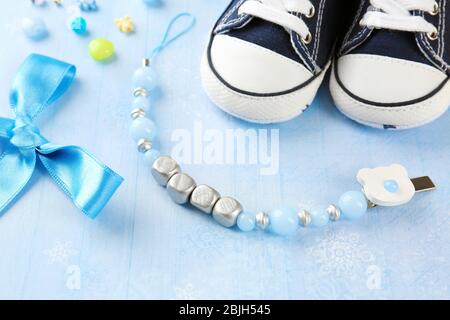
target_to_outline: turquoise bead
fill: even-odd
[[[329,215],[326,207],[315,207],[310,211],[311,221],[311,226],[316,227],[323,227],[327,225],[329,221]]]
[[[249,232],[255,229],[256,223],[256,214],[252,212],[243,211],[238,217],[237,221],[237,225],[240,230],[244,232]]]
[[[146,4],[150,6],[157,7],[161,5],[162,3],[162,1],[160,0],[143,0]]]
[[[146,139],[152,141],[156,138],[157,134],[157,128],[154,122],[150,119],[145,117],[141,117],[134,120],[132,122],[130,130],[130,133],[133,139],[137,142],[141,139]]]
[[[82,17],[75,17],[70,20],[70,27],[72,31],[79,35],[82,35],[86,33],[87,29],[87,24],[86,20]]]
[[[343,194],[340,198],[338,202],[338,206],[341,210],[342,216],[347,219],[351,220],[360,218],[367,212],[368,206],[367,200],[364,194],[360,191],[350,191]]]
[[[137,109],[143,109],[145,112],[149,112],[151,104],[149,98],[144,96],[139,96],[135,98],[134,99],[132,103],[132,110],[130,111]]]
[[[134,88],[136,88],[143,87],[149,91],[151,91],[155,89],[157,85],[157,79],[156,74],[151,67],[143,67],[136,70],[133,76],[133,82]]]
[[[151,167],[156,160],[156,159],[160,157],[160,153],[159,150],[155,149],[148,150],[144,155],[145,160]]]
[[[384,181],[384,188],[388,191],[392,193],[396,193],[399,189],[399,187],[398,183],[394,180],[388,180]]]
[[[269,230],[273,233],[282,236],[291,236],[295,233],[298,228],[299,220],[296,209],[287,207],[283,207],[274,210],[269,213]]]

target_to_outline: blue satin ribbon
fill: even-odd
[[[32,54],[24,62],[15,78],[10,94],[10,105],[15,115],[15,119],[0,118],[0,214],[4,211],[19,195],[29,181],[39,161],[54,181],[71,199],[78,208],[91,218],[95,218],[100,212],[123,181],[121,177],[96,159],[82,148],[75,146],[59,146],[51,143],[41,135],[39,130],[33,123],[33,119],[46,107],[53,103],[66,92],[75,77],[76,71],[75,66],[41,55]]]

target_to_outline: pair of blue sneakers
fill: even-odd
[[[329,88],[336,105],[343,114],[362,124],[385,129],[403,129],[417,127],[435,120],[445,112],[450,104],[450,13],[446,13],[447,5],[445,0],[233,0],[215,25],[202,64],[202,81],[206,91],[215,104],[232,115],[252,122],[269,123],[287,121],[301,114],[312,102],[328,70],[331,69]]]

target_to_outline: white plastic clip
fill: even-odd
[[[370,169],[369,168],[361,169],[357,175],[358,182],[362,185],[364,193],[372,206],[396,206],[404,204],[410,201],[416,192],[421,192],[434,190],[436,187],[430,178],[425,176],[417,178],[410,179],[406,169],[402,166],[398,164],[394,164],[389,166]]]

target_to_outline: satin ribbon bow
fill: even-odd
[[[50,105],[65,93],[70,86],[76,74],[75,66],[44,56],[32,54],[24,62],[15,78],[10,95],[10,105],[15,114],[15,119],[0,118],[0,214],[4,211],[18,196],[28,183],[39,161],[55,182],[71,199],[76,206],[91,218],[95,218],[107,203],[123,180],[120,176],[101,163],[80,147],[74,146],[59,146],[51,143],[41,135],[39,130],[33,123],[33,119],[46,107]]]

